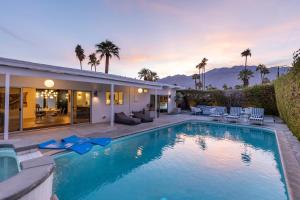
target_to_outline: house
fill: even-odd
[[[7,139],[9,134],[19,131],[31,129],[82,123],[93,123],[110,122],[110,126],[114,126],[114,113],[123,112],[128,115],[133,111],[147,110],[151,111],[155,118],[158,116],[158,112],[170,112],[176,107],[175,98],[177,86],[145,81],[109,74],[48,65],[4,58],[0,58],[0,133],[4,133],[4,138]]]

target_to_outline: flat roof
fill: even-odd
[[[32,62],[19,60],[0,57],[0,66],[7,66],[22,69],[37,71],[54,73],[59,74],[63,74],[80,76],[87,77],[99,78],[114,81],[126,82],[130,83],[146,85],[157,87],[176,89],[183,89],[179,86],[178,86],[166,84],[156,82],[146,81],[128,77],[111,74],[106,74],[106,73],[83,70],[72,68],[57,66]]]

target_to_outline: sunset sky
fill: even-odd
[[[189,75],[195,72],[195,65],[199,63],[204,56],[208,58],[208,70],[218,67],[241,65],[245,61],[239,54],[248,47],[252,50],[252,56],[249,60],[250,65],[263,63],[269,66],[290,64],[293,52],[300,48],[300,23],[299,0],[167,0],[163,1],[153,0],[107,0],[99,1],[85,0],[28,0],[24,1],[10,0],[5,0],[1,2],[0,23],[0,57],[4,57],[75,68],[80,68],[78,60],[75,56],[74,49],[77,44],[81,44],[87,55],[95,51],[95,44],[107,39],[111,40],[121,48],[120,55],[120,61],[113,57],[110,67],[110,73],[133,77],[137,77],[137,73],[141,68],[146,67],[157,72],[160,77],[177,74],[185,74]],[[102,61],[98,71],[104,71],[104,62]],[[84,64],[86,69],[90,69],[86,60]]]

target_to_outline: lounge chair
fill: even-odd
[[[242,110],[242,108],[240,107],[232,107],[231,106],[229,115],[226,116],[226,119],[227,121],[236,122],[239,120]]]
[[[215,107],[213,106],[205,106],[202,105],[198,107],[202,110],[202,115],[209,115],[213,114],[214,110]]]
[[[222,119],[226,112],[226,107],[218,106],[212,109],[212,114],[208,115],[211,117],[215,120],[220,121]]]
[[[197,115],[201,113],[201,109],[196,107],[191,107],[191,111],[193,115]]]
[[[264,121],[264,109],[262,108],[251,108],[251,114],[249,119],[250,121],[250,123],[259,124],[261,124],[262,125]]]
[[[119,113],[115,113],[115,122],[117,123],[129,125],[136,125],[141,123],[141,119],[136,118],[132,118],[125,115],[125,113],[121,112]]]
[[[148,115],[142,111],[138,112],[131,112],[133,113],[133,117],[136,118],[140,119],[142,123],[144,123],[153,122],[153,118],[150,117],[150,115]]]

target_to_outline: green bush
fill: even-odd
[[[278,115],[278,110],[276,104],[276,99],[275,94],[274,85],[257,85],[252,87],[244,89],[244,97],[246,101],[245,101],[243,106],[246,107],[261,107],[265,109],[265,113],[268,114],[274,115]]]
[[[233,106],[250,107],[261,107],[265,109],[266,114],[274,115],[278,115],[274,87],[273,85],[259,85],[251,87],[241,90],[214,90],[210,91],[188,90],[181,90],[180,93],[182,93],[184,97],[185,101],[183,109],[188,109],[192,106],[199,105],[224,106],[228,108]]]
[[[277,102],[277,106],[279,111],[280,116],[285,122],[296,137],[300,140],[300,69],[300,63],[299,61],[298,65],[295,65],[292,71],[276,80],[275,83],[275,90]]]

